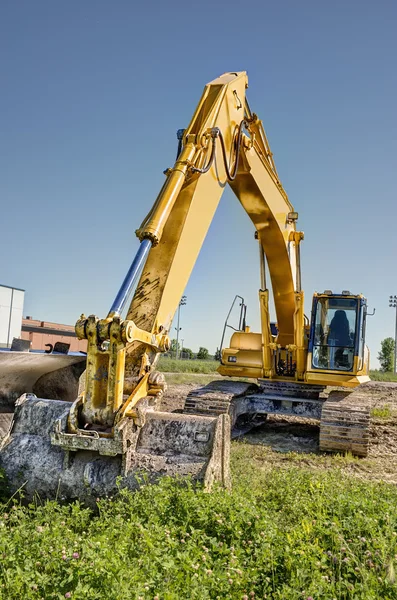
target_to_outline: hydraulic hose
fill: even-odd
[[[208,172],[212,165],[215,159],[216,139],[220,139],[223,161],[228,181],[233,181],[236,177],[238,168],[242,136],[243,128],[247,126],[247,122],[245,119],[240,122],[236,139],[236,150],[234,164],[231,172],[230,167],[228,164],[225,142],[221,130],[217,127],[212,129],[211,132],[212,144],[210,157],[207,164],[202,168],[192,167],[192,172],[197,173],[204,174]]]
[[[212,141],[211,152],[209,160],[207,164],[207,165],[202,168],[200,168],[192,167],[192,171],[193,173],[197,173],[204,174],[208,172],[211,167],[215,157],[216,141],[216,139],[221,131],[217,128],[213,128],[211,132]]]

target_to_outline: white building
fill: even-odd
[[[3,285],[0,285],[0,347],[10,347],[12,343],[13,338],[19,338],[21,334],[22,319],[24,302],[24,290]]]

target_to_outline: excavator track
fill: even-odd
[[[218,416],[223,413],[227,413],[230,417],[232,438],[238,437],[263,424],[266,420],[268,414],[289,415],[311,418],[320,419],[322,401],[319,396],[324,386],[311,386],[289,382],[276,382],[260,381],[258,385],[249,383],[223,380],[224,381],[215,381],[203,387],[191,391],[186,399],[183,412],[189,414],[212,416]]]
[[[252,390],[257,390],[257,385],[241,382],[220,380],[212,382],[205,386],[194,390],[189,393],[186,399],[183,413],[194,414],[218,415],[229,412],[232,400],[237,397],[243,396]]]
[[[321,451],[344,453],[349,451],[354,455],[364,457],[368,456],[369,440],[370,410],[362,401],[362,394],[359,389],[353,392],[339,391],[331,391],[327,400],[323,403],[320,424],[320,438],[319,442]]]
[[[188,414],[211,416],[218,416],[225,413],[229,415],[231,422],[231,432],[232,438],[242,435],[254,427],[263,423],[266,419],[266,414],[259,414],[250,401],[249,394],[258,394],[259,390],[258,386],[254,384],[242,382],[221,380],[212,382],[206,386],[191,391],[186,398],[183,413]],[[243,419],[238,418],[243,415]]]
[[[356,456],[366,457],[368,453],[370,413],[359,390],[353,391],[331,391],[327,398],[323,396],[324,386],[314,386],[285,382],[271,382],[259,381],[260,387],[254,384],[231,381],[215,381],[205,386],[191,391],[185,401],[183,413],[210,416],[216,416],[226,413],[231,417],[232,437],[235,438],[264,423],[267,414],[281,414],[312,418],[320,421],[320,451],[339,453],[349,452]]]

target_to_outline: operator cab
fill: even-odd
[[[303,378],[298,379],[294,349],[290,347],[282,347],[277,344],[277,326],[270,324],[270,341],[271,359],[274,369],[270,377],[265,375],[263,361],[264,346],[262,333],[251,332],[245,325],[245,305],[243,301],[244,317],[232,335],[229,348],[223,348],[221,352],[221,363],[217,370],[223,376],[279,379],[295,379],[309,384],[354,387],[369,380],[369,353],[365,343],[365,330],[367,311],[367,300],[361,295],[354,295],[347,291],[336,293],[326,290],[323,294],[314,293],[311,320],[305,327],[305,335],[307,343],[306,370]],[[221,344],[222,349],[226,327],[230,327],[227,318],[224,329]]]
[[[312,318],[309,345],[309,358],[312,362],[308,366],[309,370],[333,371],[343,373],[360,371],[363,367],[365,362],[365,320],[367,308],[366,299],[361,296],[355,296],[346,290],[339,294],[334,294],[328,290],[321,294],[315,294],[313,300]]]

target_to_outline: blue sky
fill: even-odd
[[[397,3],[393,0],[303,1],[202,2],[198,3],[77,0],[4,0],[0,6],[0,160],[1,242],[0,283],[26,289],[25,314],[44,320],[73,323],[82,312],[105,316],[138,245],[134,233],[162,186],[163,170],[174,162],[177,129],[187,126],[205,84],[225,71],[248,70],[250,85],[248,92],[250,104],[264,122],[281,179],[299,216],[299,226],[305,233],[302,254],[307,313],[313,291],[350,289],[353,293],[364,293],[377,314],[369,322],[367,339],[374,362],[382,339],[394,334],[394,314],[388,306],[388,294],[397,294],[395,226],[397,217],[396,162],[397,125],[396,112]],[[230,190],[225,192],[186,291],[187,304],[182,310],[182,331],[185,345],[195,349],[202,345],[215,352],[229,305],[237,292],[248,301],[248,320],[254,329],[259,327],[257,292],[259,285],[258,253],[251,224]]]

